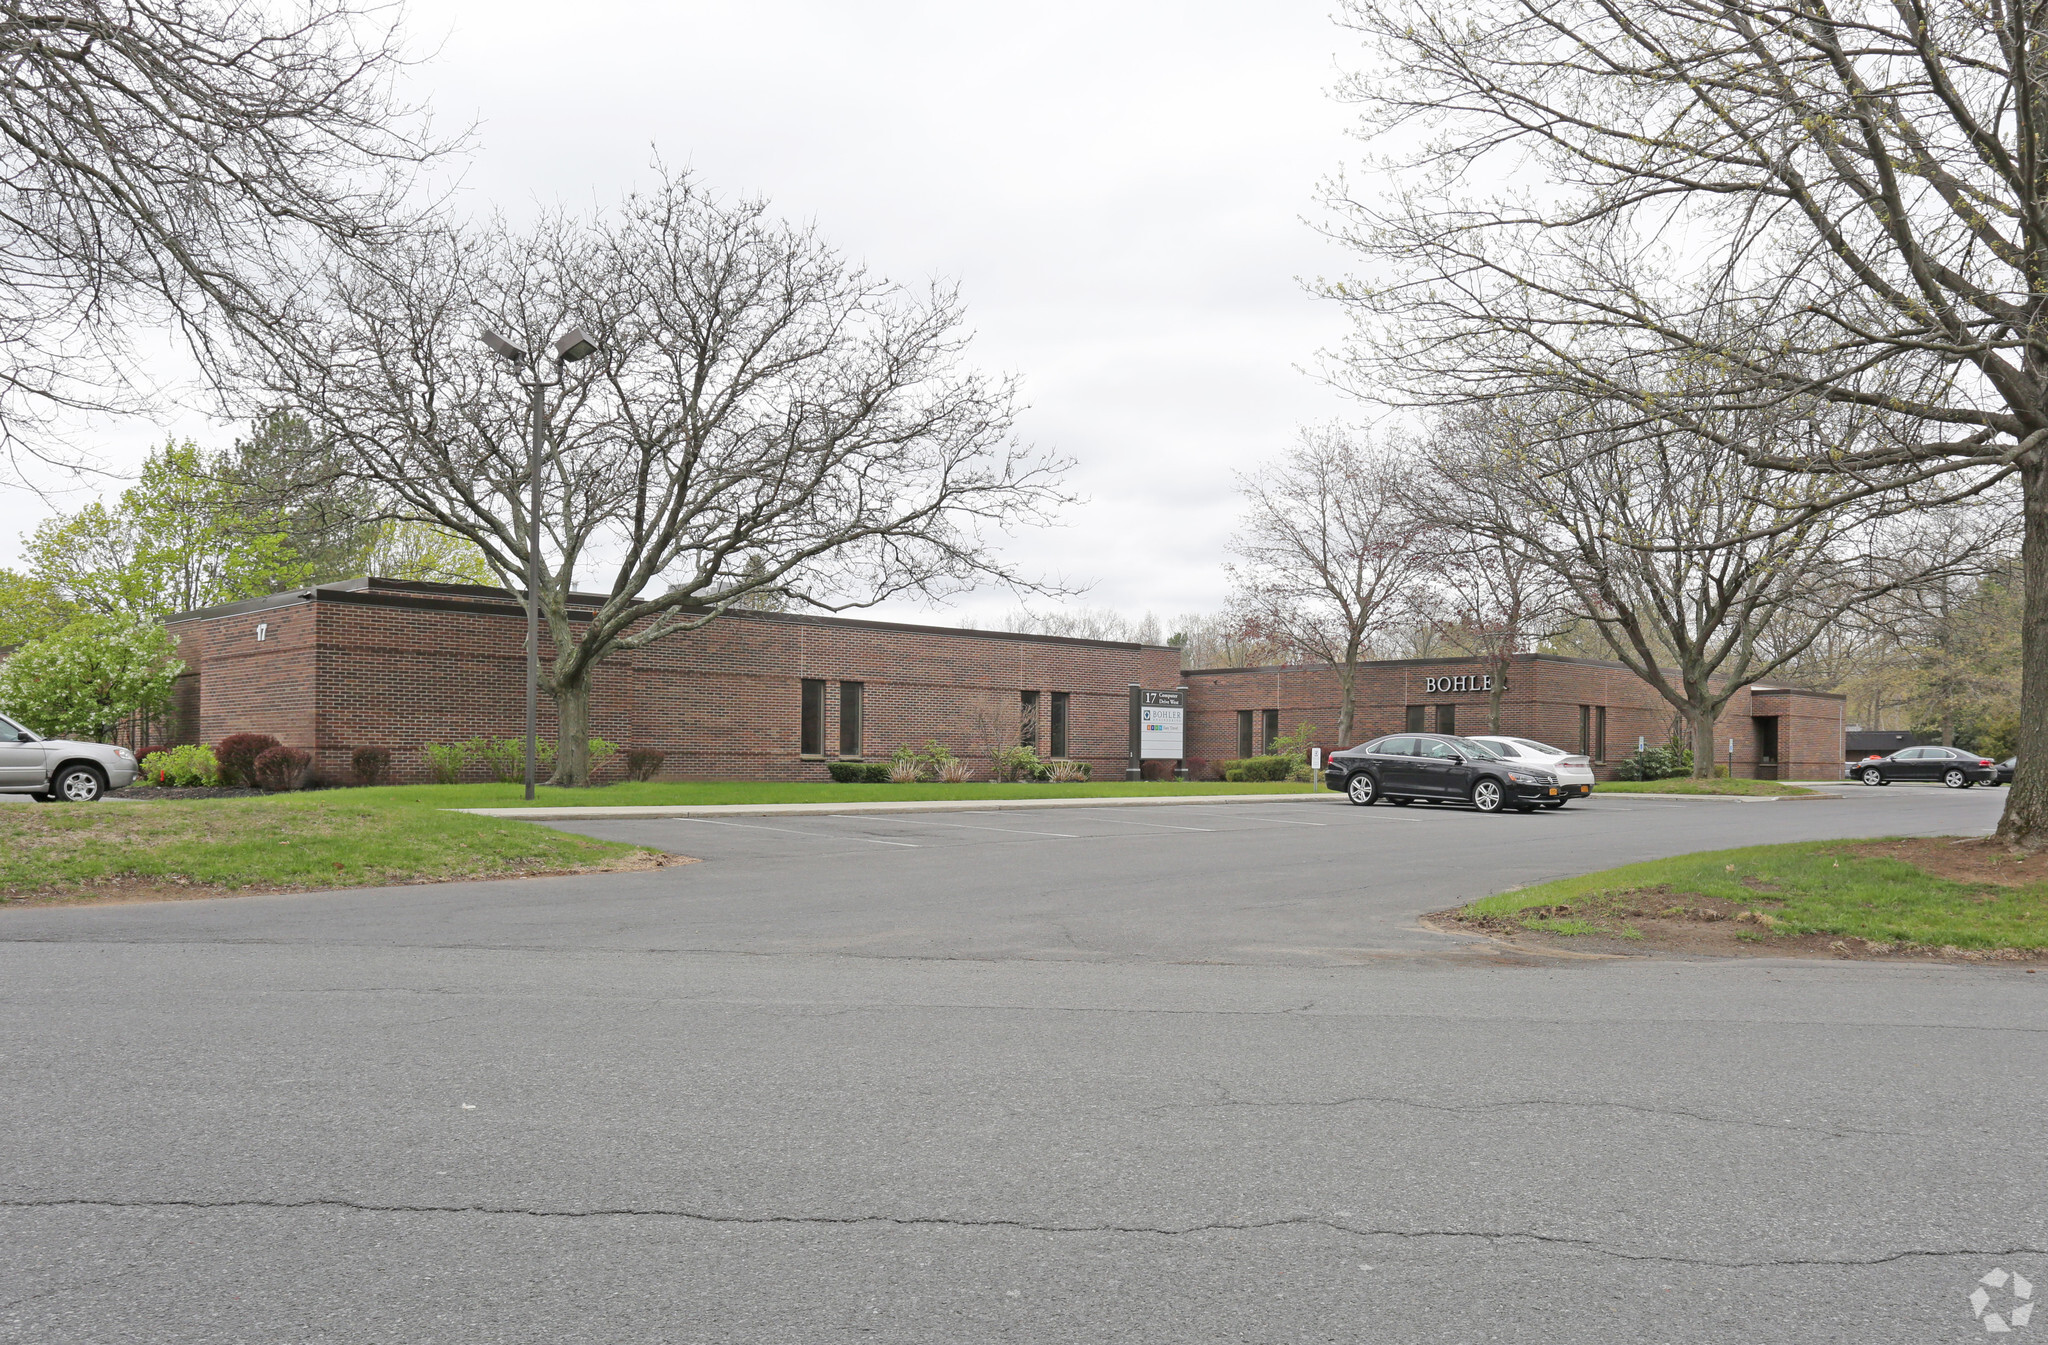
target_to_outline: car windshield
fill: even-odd
[[[1514,742],[1537,753],[1555,756],[1561,756],[1568,755],[1563,750],[1536,741],[1523,739],[1515,739]]]
[[[1444,739],[1452,749],[1462,755],[1469,757],[1503,759],[1506,754],[1480,740],[1461,738]]]

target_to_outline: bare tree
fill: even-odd
[[[76,464],[60,433],[67,412],[136,410],[132,335],[175,324],[211,371],[223,329],[264,330],[270,280],[322,245],[375,245],[387,238],[412,169],[438,153],[417,117],[391,97],[400,65],[396,7],[348,0],[312,0],[285,13],[276,7],[188,0],[0,0],[0,438],[8,474],[20,482],[33,462]]]
[[[598,353],[570,366],[547,398],[539,601],[553,652],[543,674],[561,724],[556,783],[587,783],[590,671],[606,655],[704,625],[753,594],[827,611],[869,605],[908,592],[938,595],[990,580],[1031,587],[996,555],[993,537],[1008,528],[1045,524],[1062,504],[1062,462],[1012,440],[1013,387],[965,368],[961,305],[949,290],[912,295],[847,264],[808,230],[772,221],[761,202],[722,203],[666,172],[654,188],[589,219],[553,214],[525,233],[504,226],[424,236],[376,266],[338,265],[309,287],[299,314],[300,348],[260,366],[273,396],[300,409],[354,475],[372,484],[399,512],[473,541],[507,587],[523,588],[529,553],[527,401],[502,363],[478,343],[480,321],[535,351],[573,322],[593,335]],[[594,580],[591,598],[574,597],[578,577]]]
[[[1456,531],[1447,530],[1442,563],[1427,603],[1431,623],[1447,646],[1478,661],[1488,672],[1488,729],[1495,734],[1501,733],[1501,705],[1511,688],[1514,655],[1531,651],[1561,631],[1570,620],[1569,586],[1559,575],[1511,538],[1471,530],[1460,521]]]
[[[1382,151],[1371,200],[1334,186],[1345,235],[1372,260],[1372,274],[1330,288],[1362,317],[1353,368],[1374,392],[1461,399],[1539,383],[1602,396],[1711,436],[1714,420],[1662,395],[1671,362],[1714,373],[1712,407],[1832,404],[1878,410],[1853,439],[1737,446],[1755,462],[1824,477],[1834,497],[1882,491],[1919,478],[1959,472],[1958,492],[2011,472],[2022,479],[2027,612],[2020,767],[1999,834],[2015,844],[2048,845],[2048,175],[2048,83],[2040,78],[2048,25],[2039,6],[1864,5],[1843,12],[1806,0],[1517,0],[1489,9],[1431,7],[1416,0],[1346,0],[1343,20],[1367,38],[1370,65],[1346,86]]]
[[[1568,588],[1567,612],[1591,620],[1616,658],[1659,693],[1682,719],[1693,747],[1695,776],[1712,775],[1715,722],[1738,691],[1774,675],[1850,614],[1885,594],[1974,566],[1982,535],[1945,517],[1925,527],[1900,523],[1893,503],[1859,510],[1838,504],[1818,514],[1809,508],[1822,486],[1752,466],[1724,438],[1769,442],[1771,418],[1758,415],[1714,438],[1674,430],[1652,433],[1606,424],[1595,408],[1551,402],[1548,420],[1534,424],[1503,409],[1461,417],[1429,446],[1430,469],[1442,480],[1461,483],[1470,527],[1540,560]]]
[[[1294,449],[1239,481],[1246,500],[1246,516],[1228,545],[1233,608],[1246,635],[1334,666],[1341,689],[1337,740],[1349,742],[1354,718],[1357,668],[1375,638],[1383,638],[1412,613],[1419,580],[1433,558],[1426,533],[1412,513],[1405,473],[1390,451],[1372,447],[1345,431],[1327,429],[1304,431]]]

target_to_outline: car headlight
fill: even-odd
[[[1511,780],[1518,783],[1542,785],[1547,785],[1555,783],[1554,777],[1519,771],[1511,771],[1507,773]]]
[[[126,748],[116,746],[115,751],[117,758],[124,760],[133,760],[132,753]]]

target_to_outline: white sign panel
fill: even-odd
[[[1185,708],[1179,692],[1145,692],[1140,706],[1139,741],[1141,759],[1157,759],[1178,760],[1184,756],[1184,728]]]

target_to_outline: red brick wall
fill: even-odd
[[[1039,691],[1039,751],[1050,753],[1051,692],[1070,696],[1068,756],[1090,762],[1099,777],[1119,778],[1124,765],[1129,682],[1162,689],[1179,683],[1174,649],[894,627],[885,624],[737,613],[602,661],[592,679],[592,732],[622,747],[652,747],[665,753],[664,778],[823,779],[839,748],[839,682],[864,682],[863,760],[884,760],[894,748],[935,739],[985,770],[988,749],[1018,741],[1022,690]],[[262,731],[314,752],[321,773],[344,779],[354,747],[376,744],[391,749],[396,779],[425,779],[424,744],[523,735],[525,617],[510,604],[460,610],[390,599],[368,602],[324,594],[264,611],[195,616],[174,626],[188,662],[199,670],[197,739],[213,742],[233,731]],[[799,759],[800,681],[827,680],[824,758]],[[542,694],[539,732],[550,739],[557,732],[552,701]],[[252,638],[257,622],[268,623],[264,642]],[[543,631],[543,661],[552,653]]]
[[[1469,734],[1488,732],[1488,694],[1480,690],[1446,693],[1425,691],[1427,679],[1463,676],[1476,679],[1486,674],[1467,658],[1362,664],[1357,675],[1354,727],[1350,743],[1335,743],[1341,692],[1335,669],[1323,665],[1195,671],[1185,675],[1193,703],[1190,756],[1216,761],[1237,756],[1237,710],[1279,709],[1282,733],[1293,733],[1300,723],[1314,724],[1323,747],[1346,746],[1407,728],[1407,706],[1428,705],[1426,726],[1434,730],[1436,704],[1454,703],[1458,731]],[[1575,751],[1580,749],[1580,706],[1606,707],[1606,762],[1617,762],[1634,751],[1639,737],[1652,746],[1670,741],[1674,726],[1673,710],[1657,693],[1624,667],[1588,661],[1522,654],[1511,663],[1502,705],[1501,731]],[[1739,692],[1717,726],[1717,761],[1722,760],[1727,738],[1736,738],[1736,774],[1754,776],[1758,765],[1752,714],[1785,714],[1780,727],[1781,778],[1825,778],[1839,772],[1838,749],[1826,745],[1841,742],[1843,701],[1838,697],[1803,691]],[[1751,709],[1751,696],[1780,696],[1766,708]],[[1611,779],[1611,765],[1595,772]]]

